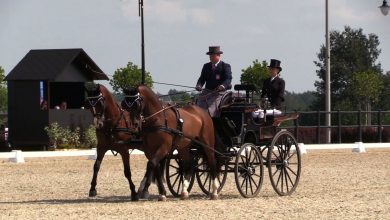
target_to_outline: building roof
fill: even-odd
[[[84,72],[86,78],[90,80],[108,80],[107,76],[86,53],[83,49],[79,48],[74,49],[53,49],[31,50],[24,57],[12,70],[5,78],[5,80],[39,80],[60,81],[62,80],[55,80],[71,65],[75,65],[83,74]]]

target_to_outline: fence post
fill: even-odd
[[[381,143],[382,143],[382,121],[381,114],[382,116],[381,111],[380,109],[378,112],[378,118],[377,116],[378,120],[378,124],[377,122],[378,126],[378,142]]]
[[[294,130],[294,134],[296,138],[297,142],[299,142],[298,130],[299,128],[299,121],[298,120],[299,116],[298,118],[294,120],[295,129]],[[297,110],[294,111],[297,113]]]
[[[359,142],[362,142],[362,130],[361,115],[361,109],[359,109],[358,114],[358,131],[359,135],[358,133],[359,138]]]
[[[317,135],[317,144],[320,144],[320,128],[321,124],[320,117],[320,112],[321,111],[317,110],[317,127],[316,131]]]
[[[341,114],[340,110],[337,111],[338,117],[338,143],[341,143]]]

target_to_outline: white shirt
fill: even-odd
[[[212,63],[213,67],[215,67],[216,68],[221,61],[220,59],[218,62],[214,64],[215,63]]]

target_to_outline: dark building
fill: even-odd
[[[83,49],[47,49],[43,50],[30,50],[27,54],[6,77],[8,88],[8,114],[9,142],[13,147],[24,149],[33,146],[43,146],[48,145],[49,140],[43,128],[52,123],[57,122],[63,127],[68,127],[72,129],[76,127],[85,128],[91,124],[93,119],[91,113],[87,110],[83,109],[85,99],[84,84],[87,81],[98,80],[108,80],[108,78]]]

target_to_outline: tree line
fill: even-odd
[[[390,71],[384,72],[381,67],[381,65],[377,60],[381,52],[378,36],[372,33],[367,35],[363,33],[363,29],[355,29],[345,26],[343,31],[339,31],[335,30],[330,32],[331,91],[332,111],[337,110],[345,111],[354,110],[390,110]],[[325,87],[326,61],[325,57],[326,49],[322,44],[317,55],[318,60],[313,61],[317,68],[316,72],[318,79],[314,84],[317,91],[309,91],[301,93],[297,93],[286,91],[284,105],[286,110],[290,111],[295,110],[325,110]],[[140,83],[141,75],[141,68],[130,61],[125,67],[119,68],[115,71],[110,82],[115,94],[118,96],[122,93],[122,88],[134,87]],[[259,95],[264,80],[269,77],[267,61],[260,61],[255,59],[249,67],[241,70],[240,82],[243,84],[254,84],[257,90],[257,95]],[[7,112],[7,93],[6,84],[4,81],[4,69],[0,67],[0,111]],[[172,89],[168,92],[168,99],[175,102],[188,102],[194,94],[182,93],[180,90]],[[153,80],[150,72],[146,72],[146,86],[153,87]]]

